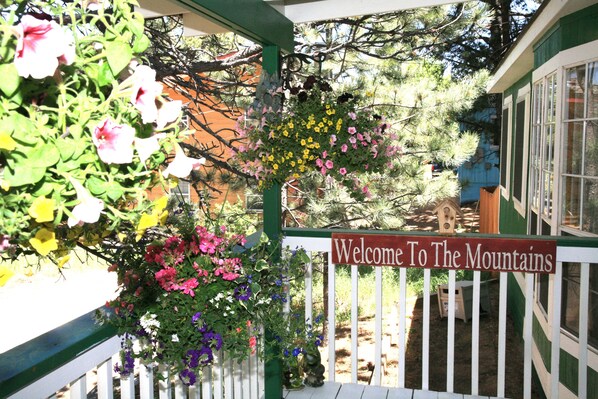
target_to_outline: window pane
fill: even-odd
[[[578,336],[579,328],[579,289],[580,267],[579,263],[563,263],[563,277],[561,310],[562,316],[561,325],[562,327]]]
[[[580,225],[580,214],[581,206],[580,208],[581,192],[581,179],[574,177],[564,177],[563,181],[564,185],[563,212],[563,225],[579,229]]]
[[[507,154],[510,149],[507,148],[508,144],[508,126],[510,122],[509,113],[508,108],[502,110],[501,131],[501,137],[500,160],[500,183],[502,187],[507,188]]]
[[[566,91],[566,103],[568,108],[567,113],[567,119],[580,119],[584,117],[584,95],[585,73],[585,65],[583,65],[567,70],[566,77],[567,86]]]
[[[556,75],[553,75],[548,78],[547,82],[548,88],[547,86],[548,94],[547,92],[548,100],[546,114],[546,121],[550,123],[554,123],[556,119],[556,98],[557,94],[556,79]]]
[[[598,180],[594,179],[584,179],[584,196],[583,219],[583,231],[594,233],[598,233]]]
[[[542,212],[546,217],[550,217],[552,213],[552,198],[553,174],[544,172],[544,184],[543,203],[543,207]]]
[[[533,109],[534,114],[532,118],[532,122],[534,125],[542,123],[542,118],[543,96],[543,85],[541,81],[534,86],[534,111]]]
[[[588,110],[587,115],[589,118],[593,118],[598,117],[598,62],[588,64]]]
[[[585,142],[585,146],[584,175],[589,176],[598,176],[598,121],[588,121],[587,124],[585,140],[582,140]]]
[[[582,172],[582,168],[583,134],[583,122],[570,122],[565,125],[564,150],[565,163],[564,168],[564,173],[580,175]]]
[[[548,313],[548,292],[549,274],[538,274],[538,300],[541,306],[546,313]]]
[[[544,158],[544,163],[543,168],[549,171],[553,171],[554,142],[554,125],[547,125],[545,126]]]

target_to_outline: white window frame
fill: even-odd
[[[506,165],[501,165],[501,169],[500,173],[502,176],[502,168],[505,167],[505,186],[501,186],[501,193],[503,197],[509,201],[511,179],[512,139],[512,127],[513,105],[513,98],[511,94],[503,100],[503,106],[501,112],[507,109],[508,111],[508,116],[507,121],[501,121],[502,124],[507,123],[507,149],[501,149],[501,151],[506,151]],[[503,130],[501,126],[501,135]],[[502,137],[501,142],[502,144]]]
[[[515,110],[516,112],[518,104],[525,101],[525,108],[523,132],[523,155],[521,189],[521,200],[518,199],[513,196],[514,207],[519,214],[524,217],[526,216],[527,194],[527,187],[528,177],[530,173],[528,166],[529,158],[529,154],[530,114],[531,106],[530,102],[531,98],[530,92],[531,88],[530,84],[527,85],[519,89],[517,95]],[[512,135],[508,136],[511,138]]]
[[[178,198],[178,197],[182,198],[185,203],[190,204],[191,204],[191,186],[190,182],[182,179],[179,179],[177,186],[170,189],[169,192],[169,196],[173,198]],[[188,185],[188,188],[186,193],[181,192],[179,188],[180,184],[184,184]]]

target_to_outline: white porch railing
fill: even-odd
[[[120,340],[105,326],[94,326],[92,314],[88,314],[62,327],[0,355],[0,397],[23,398],[38,398],[60,396],[59,391],[68,391],[71,398],[85,397],[91,388],[97,389],[98,398],[120,397],[125,398],[194,398],[261,399],[264,393],[264,366],[255,357],[239,366],[223,360],[205,374],[196,387],[187,388],[175,378],[157,379],[159,370],[138,366],[135,378],[119,378],[113,371],[114,357],[120,349]],[[550,276],[553,298],[549,315],[551,350],[551,379],[544,389],[549,397],[558,398],[563,389],[559,381],[559,353],[564,334],[560,327],[562,276],[562,262],[581,262],[580,315],[588,315],[590,268],[598,264],[598,248],[572,244],[570,239],[567,245],[558,245],[556,274]],[[532,362],[538,358],[532,337],[532,317],[535,305],[533,292],[534,276],[528,273],[524,278],[525,308],[524,333],[524,398],[531,398]],[[498,369],[496,396],[505,397],[507,288],[507,273],[501,273],[499,294]],[[477,395],[479,390],[480,272],[474,272],[473,301],[471,323],[471,395]],[[399,271],[400,288],[396,298],[399,304],[398,327],[398,376],[394,386],[401,388],[414,388],[405,386],[406,351],[406,268]],[[328,259],[328,358],[327,371],[328,381],[334,382],[336,378],[336,350],[335,286],[336,268]],[[428,320],[435,304],[430,303],[429,294],[432,289],[429,270],[424,271],[422,371],[421,388],[426,391],[429,386],[430,355],[427,346],[434,332],[430,330]],[[446,378],[446,392],[454,392],[455,274],[453,270],[449,275],[449,289]],[[283,244],[292,248],[302,247],[312,253],[328,253],[331,249],[330,232],[316,232],[288,231]],[[359,281],[357,266],[352,266],[351,343],[351,383],[357,383],[359,343],[358,334],[358,299]],[[381,385],[382,338],[382,268],[376,268],[375,360],[372,385]],[[578,386],[578,397],[586,397],[588,356],[587,351],[580,349],[577,354],[579,371]],[[313,299],[311,268],[306,275],[306,318],[313,319]],[[588,340],[588,317],[580,317],[579,348],[586,348]],[[87,329],[82,338],[77,341],[72,338],[73,332]]]
[[[562,337],[567,336],[561,328],[561,292],[563,263],[576,262],[581,263],[579,325],[579,350],[574,354],[579,360],[578,398],[587,398],[588,334],[588,314],[590,267],[598,267],[598,246],[590,247],[580,239],[550,237],[558,240],[556,273],[550,276],[552,291],[551,311],[548,316],[548,325],[552,326],[550,335],[551,347],[550,385],[542,386],[548,397],[558,398],[565,390],[559,379],[559,358]],[[331,232],[315,231],[305,233],[301,230],[288,229],[283,245],[292,249],[302,247],[313,254],[322,253],[327,254],[328,294],[327,302],[328,340],[328,381],[336,381],[336,354],[335,345],[337,334],[335,315],[336,295],[335,285],[336,265],[331,263]],[[532,398],[532,362],[540,358],[532,336],[532,326],[535,302],[534,291],[534,273],[524,273],[525,313],[523,334],[524,350],[523,372],[524,376],[523,398]],[[498,372],[496,384],[496,397],[505,397],[506,370],[507,282],[508,273],[500,273],[498,324]],[[481,272],[475,270],[473,280],[473,298],[471,322],[471,395],[479,395],[479,365]],[[394,386],[401,388],[415,388],[405,386],[406,354],[407,292],[406,267],[399,270],[399,291],[396,298],[399,305],[398,330],[398,377]],[[436,290],[430,283],[430,270],[424,268],[423,308],[421,389],[429,390],[430,361],[429,344],[431,337],[429,325],[430,315],[436,303],[430,304],[430,293]],[[455,297],[456,271],[448,271],[448,321],[446,377],[446,392],[454,393],[455,355]],[[372,384],[381,385],[382,356],[383,346],[382,335],[384,310],[382,306],[382,267],[377,267],[375,271],[376,294],[374,371]],[[351,383],[358,383],[357,373],[359,346],[358,323],[358,293],[359,287],[358,266],[351,266]],[[306,277],[306,319],[311,319],[313,311],[311,266]],[[593,362],[594,369],[598,368],[598,364]]]

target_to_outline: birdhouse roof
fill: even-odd
[[[436,205],[436,206],[433,210],[436,214],[439,210],[447,206],[454,210],[456,214],[459,214],[462,218],[464,215],[460,207],[454,200],[450,199],[445,199]]]

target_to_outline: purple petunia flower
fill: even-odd
[[[184,384],[188,386],[193,385],[194,385],[196,381],[196,376],[195,374],[192,370],[186,369],[182,371],[181,371],[179,375],[180,378],[183,383]]]
[[[252,292],[250,286],[247,284],[241,284],[235,288],[233,295],[236,299],[243,301],[246,301],[250,299]]]
[[[203,341],[205,344],[216,350],[220,350],[222,346],[223,342],[221,335],[212,331],[211,331],[204,334]]]
[[[294,348],[292,352],[292,354],[295,358],[296,357],[302,352],[300,348]]]

